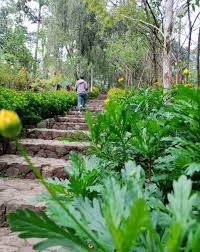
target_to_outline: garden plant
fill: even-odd
[[[31,161],[26,152],[17,139],[21,126],[20,120],[14,112],[1,112],[0,132],[3,136],[14,138],[20,151],[30,165],[35,174],[47,190],[47,193],[37,196],[36,201],[46,202],[46,211],[35,212],[29,209],[19,209],[9,214],[8,219],[12,231],[19,232],[20,238],[42,238],[41,242],[34,245],[34,249],[41,250],[58,245],[61,251],[79,251],[130,252],[157,251],[164,252],[191,251],[198,252],[200,248],[200,195],[199,191],[200,165],[199,147],[200,143],[200,90],[181,86],[176,86],[167,93],[160,89],[141,89],[125,91],[115,90],[112,97],[112,89],[109,93],[109,99],[105,101],[104,112],[92,116],[89,111],[85,114],[89,128],[89,137],[91,141],[90,155],[86,157],[72,153],[70,158],[71,162],[70,167],[66,167],[66,172],[69,177],[69,180],[55,179],[44,179]]]

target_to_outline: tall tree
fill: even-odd
[[[200,87],[200,27],[199,29],[198,38],[197,53],[197,79],[198,87]]]
[[[27,18],[32,22],[38,25],[37,26],[37,27],[35,35],[35,47],[34,56],[35,62],[33,70],[34,74],[36,74],[38,65],[38,53],[39,45],[40,29],[42,22],[42,9],[43,7],[48,5],[49,0],[36,0],[36,1],[38,4],[38,8],[36,9],[32,9],[29,5],[30,0],[18,0],[17,4],[18,8],[19,11],[23,11]]]
[[[169,89],[171,87],[172,77],[172,61],[171,63],[172,57],[172,36],[173,26],[173,22],[174,10],[173,12],[174,6],[174,0],[165,0],[164,9],[165,7],[164,24],[164,38],[163,57],[163,85],[165,89]]]

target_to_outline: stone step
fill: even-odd
[[[17,233],[12,233],[10,229],[3,227],[5,228],[0,228],[0,252],[36,252],[33,248],[32,249],[33,245],[42,241],[41,239],[35,239],[37,238],[31,239],[22,239],[18,237]],[[44,250],[41,251],[45,252],[56,252],[60,251],[60,248],[58,247],[54,247]]]
[[[74,109],[75,110],[70,110],[66,113],[64,114],[67,115],[71,115],[78,116],[82,116],[80,117],[84,116],[85,111],[82,111],[80,112]],[[93,112],[102,112],[102,110],[96,110],[94,111],[90,111]]]
[[[37,123],[37,128],[44,128],[51,129],[68,130],[87,130],[87,124],[84,122],[72,122],[74,121],[66,122],[61,122],[57,121],[59,117],[55,118],[47,119],[43,121],[38,124]],[[65,118],[67,116],[66,114]]]
[[[31,200],[34,196],[43,193],[45,190],[41,184],[37,181],[35,180],[6,178],[0,178],[0,227],[6,226],[6,217],[9,212],[14,211],[18,208],[30,208],[34,210],[44,209],[44,204],[42,203],[34,203]]]
[[[36,252],[36,251],[32,249],[33,245],[42,241],[41,239],[35,239],[37,238],[31,239],[22,239],[18,237],[17,233],[12,233],[10,229],[5,227],[4,228],[0,228],[0,252]],[[60,248],[58,247],[54,247],[44,250],[41,251],[46,252],[56,252],[60,251]]]
[[[54,129],[69,130],[87,130],[88,128],[87,124],[86,123],[82,123],[66,122],[55,122],[53,126],[50,128]]]
[[[71,138],[84,139],[82,140],[89,138],[87,137],[89,133],[88,131],[68,130],[60,130],[54,129],[40,128],[42,129],[36,128],[32,128],[34,129],[27,129],[25,134],[27,139],[28,138],[34,139],[32,138],[39,139],[52,140],[57,138],[60,137],[67,137]]]
[[[68,112],[64,113],[65,114],[59,117],[66,117],[74,119],[77,118],[81,119],[85,119],[84,111],[82,114],[82,112],[76,115],[70,115],[66,113]]]
[[[59,117],[57,118],[57,122],[63,122],[78,123],[76,124],[81,123],[85,123],[85,118],[81,117],[71,116],[67,116],[63,117]]]
[[[9,177],[15,177],[29,179],[35,179],[34,173],[33,172],[23,157],[15,155],[11,155],[7,154],[7,155],[0,156],[0,176]],[[67,174],[64,170],[64,166],[65,167],[69,166],[69,161],[64,160],[60,159],[49,158],[35,157],[31,157],[31,159],[33,163],[41,172],[44,177],[50,177],[67,178]]]
[[[22,145],[26,148],[30,156],[36,157],[53,158],[57,159],[61,158],[67,161],[69,157],[69,153],[72,151],[84,152],[90,145],[89,143],[85,142],[81,143],[77,142],[73,142],[63,141],[53,140],[33,139],[21,139],[20,141]],[[8,147],[7,152],[7,153],[12,154],[19,154],[19,153],[14,142],[11,142]]]
[[[102,106],[86,106],[86,110],[88,110],[92,112],[101,112],[103,108]]]
[[[96,112],[101,112],[103,109],[103,107],[99,107],[95,106],[96,107],[86,107],[86,112],[88,110],[95,113]]]

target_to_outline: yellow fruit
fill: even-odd
[[[10,138],[14,138],[18,136],[21,131],[22,126],[21,123],[20,119],[16,113],[12,111],[6,110],[2,109],[4,110],[0,110],[0,134],[5,137]]]
[[[186,67],[183,71],[184,75],[189,75],[189,71]]]

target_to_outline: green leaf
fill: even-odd
[[[170,252],[175,252],[180,251],[180,247],[182,240],[182,234],[183,230],[182,229],[181,224],[177,223],[173,223],[171,227],[170,228],[168,237],[167,246],[167,251]]]
[[[128,183],[129,185],[124,186],[114,179],[108,180],[105,186],[106,188],[103,194],[103,200],[102,209],[106,224],[111,234],[117,251],[122,252],[130,251],[140,234],[146,230],[147,228],[151,226],[151,222],[145,201],[144,199],[138,198],[141,192],[137,190],[137,185],[134,181],[132,177],[130,177],[130,182],[132,179],[133,183]]]
[[[35,249],[42,250],[54,246],[63,246],[80,247],[84,251],[89,251],[89,250],[84,241],[83,241],[78,237],[76,235],[65,230],[60,227],[49,218],[45,213],[41,212],[34,212],[29,209],[19,209],[14,213],[10,213],[8,217],[8,221],[10,225],[13,232],[20,232],[19,238],[43,238],[47,240],[40,242],[34,246]]]
[[[132,246],[133,246],[136,241],[137,238],[140,233],[145,231],[151,224],[151,222],[148,210],[144,199],[137,199],[133,204],[130,210],[128,218],[126,219],[122,225],[122,233],[124,242],[123,247],[123,251],[130,251]]]
[[[186,171],[186,175],[191,176],[193,176],[194,173],[199,172],[200,172],[200,163],[191,163],[188,167]]]
[[[195,194],[191,196],[192,184],[191,180],[188,180],[186,176],[182,176],[177,180],[179,181],[174,181],[173,184],[174,193],[169,194],[168,197],[169,203],[168,208],[172,215],[171,225],[169,231],[167,242],[166,244],[169,252],[174,252],[179,251],[185,236],[190,229],[193,223],[194,225],[195,221],[193,218],[192,211],[193,207],[197,198]]]
[[[189,252],[190,251],[195,252],[199,252],[200,250],[200,225],[199,223],[195,233],[192,233],[190,236],[190,238],[187,246],[185,252]]]
[[[196,199],[196,195],[190,196],[192,188],[192,184],[191,180],[188,180],[186,176],[182,176],[177,180],[179,181],[174,181],[173,184],[174,193],[168,194],[168,198],[169,202],[168,208],[173,215],[176,222],[180,223],[184,228],[186,228],[191,216],[192,212],[192,207],[194,204]]]

